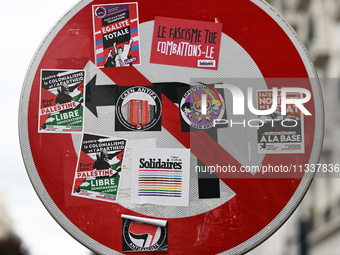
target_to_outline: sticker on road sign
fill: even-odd
[[[72,190],[72,195],[75,196],[94,199],[103,201],[116,202],[118,194],[121,173],[124,172],[122,168],[125,150],[127,141],[124,139],[115,138],[106,136],[84,133],[81,145],[81,149],[79,157]]]
[[[222,24],[218,23],[202,21],[171,18],[167,17],[155,17],[151,54],[150,63],[181,66],[217,70],[219,59],[221,38]]]
[[[207,84],[203,85],[204,84],[195,86],[186,91],[182,89],[184,91],[179,90],[178,94],[180,98],[180,104],[179,106],[181,115],[182,125],[182,132],[189,131],[194,129],[199,130],[213,128],[215,127],[215,120],[226,119],[225,114],[225,105],[223,97],[217,90]]]
[[[85,71],[81,70],[41,70],[41,79],[39,117],[39,133],[60,133],[81,132],[83,127],[83,118],[84,96],[85,92],[84,88],[85,80]]]
[[[259,126],[257,131],[258,141],[258,153],[262,154],[277,153],[286,153],[290,154],[295,153],[304,153],[304,116],[300,109],[293,104],[286,105],[286,115],[281,115],[281,91],[278,89],[277,101],[278,103],[276,109],[272,114],[260,116],[260,121],[256,124]],[[266,110],[272,107],[273,99],[272,91],[262,90],[257,92],[258,101],[258,109]],[[303,98],[303,94],[291,92],[286,95],[287,99],[299,99]]]
[[[189,206],[189,186],[190,164],[190,150],[186,149],[150,148],[133,148],[132,153],[131,193],[131,204],[151,204],[173,206]]]
[[[152,219],[148,218],[137,217],[128,215],[122,215],[122,252],[143,252],[147,251],[152,252],[158,252],[162,251],[164,252],[168,250],[168,231],[167,222],[163,220]]]
[[[118,89],[118,98],[116,104],[116,108],[115,131],[136,131],[140,130],[159,131],[161,130],[161,115],[162,111],[161,106],[161,98],[160,87],[158,86],[151,87],[149,86],[142,87],[142,86],[131,87],[120,86]]]
[[[139,27],[137,2],[132,3],[108,4],[94,5],[92,6],[93,16],[93,27],[94,29],[96,66],[100,68],[107,67],[121,67],[141,64],[140,63],[140,46]]]

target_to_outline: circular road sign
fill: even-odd
[[[139,0],[134,2],[85,0],[80,2],[61,18],[45,38],[34,57],[24,82],[20,106],[20,141],[27,172],[40,199],[55,220],[74,238],[95,252],[102,254],[161,250],[171,254],[243,254],[260,244],[281,227],[297,207],[308,189],[313,177],[307,166],[318,163],[323,137],[323,105],[320,86],[311,60],[293,29],[267,4],[261,0],[209,1],[169,1]],[[130,217],[136,217],[164,222],[162,226],[151,227],[143,233]],[[147,243],[148,235],[156,241]],[[127,220],[121,215],[130,215]]]

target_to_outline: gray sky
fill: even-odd
[[[0,151],[2,165],[1,170],[2,176],[0,180],[0,193],[7,195],[7,213],[13,221],[15,233],[23,240],[25,245],[32,255],[55,255],[66,254],[89,255],[90,251],[76,241],[61,228],[42,205],[31,184],[22,161],[18,136],[18,110],[21,90],[25,75],[32,58],[41,41],[56,22],[61,17],[79,1],[75,0],[33,0],[29,1],[17,0],[14,5],[12,1],[0,1],[0,19],[2,39],[1,43],[1,70],[0,83],[3,90],[0,94],[1,124],[2,135]]]

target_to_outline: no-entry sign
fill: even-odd
[[[97,253],[146,252],[162,251],[171,254],[242,254],[254,248],[276,231],[297,207],[312,181],[313,173],[305,171],[307,167],[318,162],[323,138],[323,107],[320,85],[308,54],[293,30],[269,5],[259,0],[212,1],[140,1],[132,2],[104,1],[81,1],[60,20],[46,37],[33,59],[24,83],[20,106],[20,138],[23,156],[30,179],[41,200],[56,221],[74,238]]]

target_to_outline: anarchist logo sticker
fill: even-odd
[[[217,90],[212,87],[208,85],[201,85],[190,88],[182,97],[180,103],[180,110],[182,118],[190,127],[198,129],[208,129],[214,126],[214,120],[218,119],[222,119],[225,111],[225,104],[223,98]],[[205,107],[203,106],[205,101]]]
[[[164,227],[145,223],[141,223],[128,219],[123,218],[122,233],[123,240],[122,249],[123,252],[140,251],[167,251],[168,244],[167,243],[167,226]]]
[[[134,87],[119,87],[118,90],[119,97],[116,103],[116,112],[115,131],[135,131],[140,130],[161,131],[161,101],[160,88],[153,86],[146,87],[142,86],[138,86]]]

